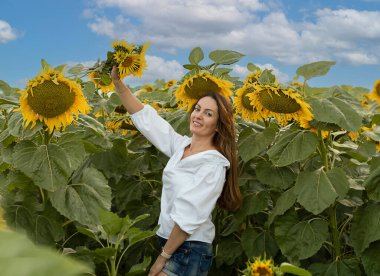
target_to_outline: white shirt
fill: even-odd
[[[145,105],[143,109],[131,115],[132,120],[137,129],[156,147],[162,152],[170,158],[163,172],[163,187],[161,199],[161,211],[158,223],[160,226],[156,234],[162,237],[168,239],[175,223],[184,231],[189,234],[188,240],[203,241],[211,244],[215,236],[215,228],[212,220],[211,214],[222,191],[225,180],[226,172],[230,165],[229,161],[220,153],[216,150],[208,150],[191,155],[181,160],[185,147],[191,143],[191,138],[176,133],[169,123],[159,116],[156,111],[150,105]]]

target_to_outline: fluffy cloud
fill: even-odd
[[[153,0],[96,0],[98,11],[103,11],[107,8],[116,8],[120,10],[120,14],[111,20],[103,15],[94,17],[89,25],[94,32],[114,38],[122,37],[137,42],[151,41],[157,49],[173,52],[177,49],[191,49],[197,46],[210,49],[231,49],[253,56],[270,57],[284,64],[301,64],[321,60],[333,60],[355,64],[375,64],[380,62],[380,53],[379,49],[380,37],[380,11],[361,11],[350,9],[318,9],[312,17],[302,21],[290,20],[282,10],[280,5],[273,9],[273,1],[245,0],[198,0],[192,1],[180,0],[176,1],[170,0],[157,1]]]
[[[5,21],[1,20],[0,21],[0,43],[6,43],[12,40],[15,40],[17,37],[16,31],[12,28],[10,24]]]

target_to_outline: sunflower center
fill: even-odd
[[[70,91],[70,87],[63,83],[56,84],[50,80],[42,83],[33,88],[33,94],[29,92],[27,100],[33,111],[47,118],[52,118],[64,113],[71,107],[74,102],[75,98],[75,93]]]
[[[255,91],[254,88],[250,88],[246,89],[243,93],[242,98],[242,104],[244,108],[249,110],[254,111],[254,109],[252,105],[251,106],[251,102],[248,95],[249,94]]]
[[[267,109],[273,112],[278,113],[294,113],[298,111],[301,107],[296,101],[296,100],[285,94],[281,91],[278,91],[278,94],[272,93],[267,90],[263,90],[265,91],[260,92],[258,96],[261,104]]]
[[[205,95],[209,92],[215,92],[219,93],[220,92],[220,88],[219,87],[216,83],[209,79],[206,79],[202,77],[197,77],[193,79],[193,83],[188,86],[185,87],[185,91],[186,95],[190,98],[196,99],[200,98]]]

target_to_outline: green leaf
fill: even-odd
[[[84,70],[84,66],[82,64],[78,64],[74,66],[69,69],[68,69],[67,73],[72,75],[77,76],[81,74]]]
[[[279,249],[273,237],[269,233],[265,231],[261,231],[258,234],[253,228],[247,228],[243,233],[241,239],[241,244],[247,257],[250,258],[257,256],[264,256],[268,259],[271,257],[275,257]]]
[[[342,260],[338,260],[334,262],[329,264],[315,263],[310,266],[309,269],[313,274],[313,276],[362,276],[358,260],[356,259],[344,259]]]
[[[291,212],[289,212],[275,220],[275,238],[283,254],[291,260],[292,262],[308,258],[314,255],[322,246],[328,237],[328,223],[321,219],[314,219],[307,221],[299,221],[296,215]]]
[[[331,181],[323,170],[321,169],[311,172],[302,172],[298,175],[295,187],[295,192],[297,195],[297,201],[307,210],[315,215],[319,214],[335,202],[335,200],[338,196],[338,195]]]
[[[11,105],[20,106],[20,105],[19,101],[13,98],[2,96],[0,96],[0,105]],[[1,85],[0,87],[1,90]],[[0,83],[1,84],[1,80]]]
[[[7,96],[13,95],[18,90],[15,88],[13,88],[10,86],[5,82],[1,80],[0,81],[0,91],[4,91],[2,92]],[[0,103],[1,105],[1,100]],[[19,106],[19,103],[18,104]]]
[[[335,97],[333,98],[328,98],[322,99],[310,98],[309,102],[312,108],[312,111],[314,116],[314,120],[323,122],[332,123],[337,125],[346,130],[356,132],[361,128],[362,118],[350,104],[343,100]]]
[[[265,69],[261,74],[258,80],[259,83],[262,84],[267,84],[269,85],[275,83],[276,79],[274,75],[272,74],[271,70]]]
[[[142,263],[137,264],[133,265],[129,271],[126,275],[127,276],[133,276],[137,275],[146,274],[148,268],[151,262],[151,258],[150,256],[148,257],[144,256],[144,259]]]
[[[41,59],[41,65],[44,70],[49,70],[51,68],[50,64],[47,63],[45,59]]]
[[[190,64],[187,64],[183,65],[184,68],[190,70],[192,70],[196,68],[199,68],[199,66],[197,65]]]
[[[34,183],[38,186],[49,191],[54,191],[65,185],[70,175],[74,168],[70,167],[70,162],[69,157],[63,148],[55,144],[42,145],[38,146],[32,142],[27,140],[21,142],[15,147],[15,151],[13,157],[14,166],[28,176],[33,179]]]
[[[241,243],[234,238],[232,234],[231,236],[221,240],[218,245],[218,252],[216,256],[216,265],[217,267],[221,266],[221,264],[225,263],[228,265],[232,265],[235,261],[238,258],[243,254],[243,250],[241,246]]]
[[[227,50],[217,50],[210,52],[209,57],[211,60],[218,64],[229,65],[238,62],[244,55],[238,52]]]
[[[352,244],[354,248],[356,254],[360,256],[365,249],[369,247],[370,243],[375,241],[380,240],[380,203],[370,202],[367,205],[359,207],[354,213],[354,217],[352,222],[351,235]]]
[[[306,270],[291,264],[287,263],[281,263],[280,268],[281,272],[285,273],[289,273],[293,275],[306,276],[312,276],[312,274],[308,271]]]
[[[248,63],[247,65],[247,69],[251,72],[259,71],[260,69],[260,68],[252,63]]]
[[[288,167],[279,167],[273,166],[270,162],[262,161],[257,164],[256,169],[256,175],[258,180],[262,183],[270,186],[271,187],[282,189],[286,189],[290,187],[294,182],[296,178],[296,174]]]
[[[366,188],[367,193],[369,198],[378,202],[380,202],[380,184],[379,186],[380,180],[380,167],[371,172],[371,173],[365,180],[363,184]]]
[[[66,185],[51,194],[50,199],[54,207],[63,215],[72,220],[75,220],[85,225],[92,225],[99,224],[99,213],[102,209],[109,210],[111,206],[111,190],[107,183],[107,181],[102,173],[93,168],[87,168],[83,171],[83,175],[80,183],[75,183],[70,185]]]
[[[337,168],[335,167],[326,173],[328,178],[330,182],[334,187],[335,191],[339,196],[339,198],[344,198],[348,191],[349,191],[350,185],[345,172],[342,168]]]
[[[272,128],[267,128],[262,132],[258,133],[254,132],[251,128],[245,128],[239,135],[238,146],[239,150],[239,154],[245,163],[247,162],[265,150],[273,141],[275,137],[276,131]]]
[[[29,138],[32,137],[38,132],[42,129],[42,123],[38,122],[37,123],[35,127],[31,129],[30,126],[26,128],[23,123],[23,118],[21,113],[17,112],[12,112],[10,115],[8,123],[8,130],[11,135],[18,138],[23,139]]]
[[[250,215],[256,214],[264,210],[268,205],[269,196],[267,192],[264,191],[262,192],[251,194],[246,194],[243,201],[243,205],[237,214],[239,217],[244,216],[244,217]]]
[[[363,253],[361,257],[362,263],[363,264],[366,275],[372,276],[378,275],[380,271],[380,264],[379,260],[380,252],[380,241],[371,244],[369,248],[366,249]]]
[[[269,149],[267,153],[270,159],[275,165],[280,167],[289,165],[297,161],[303,160],[305,159],[315,152],[318,144],[318,140],[317,136],[309,131],[297,130],[298,131],[289,130],[280,136],[279,140]]]
[[[115,235],[119,233],[123,225],[123,219],[121,218],[116,214],[109,211],[103,210],[101,210],[99,214],[99,218],[102,225],[104,229],[109,236]]]
[[[142,241],[153,236],[155,236],[155,231],[143,231],[137,228],[130,228],[128,232],[126,234],[127,237],[129,242],[128,247],[130,247],[138,242]]]
[[[189,62],[193,65],[198,65],[198,63],[204,59],[204,55],[202,49],[199,47],[195,47],[191,52],[189,56]]]
[[[281,196],[277,199],[276,204],[272,211],[269,215],[268,220],[268,225],[270,226],[276,216],[282,215],[293,206],[296,201],[297,196],[296,195],[294,191],[295,189],[293,186],[292,188],[288,190],[281,194]]]
[[[321,76],[327,74],[331,67],[336,64],[336,62],[330,61],[318,61],[320,62],[315,62],[304,65],[300,67],[296,70],[296,74],[305,78],[305,80],[308,80],[314,77]]]
[[[92,273],[91,269],[80,263],[62,255],[50,249],[36,246],[24,236],[15,232],[0,232],[0,261],[1,275],[28,276],[55,275],[70,276],[79,276],[84,274],[82,273]]]

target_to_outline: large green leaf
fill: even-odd
[[[257,178],[260,182],[275,188],[283,189],[287,189],[292,185],[296,178],[296,174],[288,167],[279,167],[273,166],[270,162],[262,161],[257,164],[256,169],[256,174]]]
[[[378,168],[371,172],[371,173],[366,179],[363,184],[366,188],[367,193],[369,198],[375,201],[380,202],[380,167],[378,167]]]
[[[80,182],[65,186],[52,193],[50,197],[53,206],[63,215],[72,220],[75,220],[85,225],[90,225],[99,224],[99,213],[102,209],[109,210],[111,206],[111,190],[107,183],[107,181],[102,173],[93,168],[87,168],[83,171],[83,175]]]
[[[350,104],[343,100],[336,97],[329,98],[318,99],[314,98],[310,98],[309,102],[311,105],[314,118],[317,121],[335,124],[346,130],[356,132],[360,129],[362,120],[361,116],[357,112]]]
[[[20,105],[19,101],[13,98],[4,96],[3,95],[2,97],[0,93],[0,106],[3,105],[11,105],[18,106]]]
[[[18,233],[12,232],[0,232],[0,260],[1,274],[9,276],[39,276],[43,275],[56,276],[79,276],[84,274],[82,273],[91,273],[91,270],[84,265],[74,260],[57,253],[50,249],[35,246],[33,243],[24,236]]]
[[[209,57],[211,60],[218,64],[229,65],[238,62],[244,55],[238,52],[229,50],[217,50],[210,52]]]
[[[20,170],[26,175],[33,179],[33,180],[36,185],[49,191],[54,191],[61,187],[64,187],[71,173],[76,168],[70,167],[70,157],[63,148],[55,144],[41,145],[39,146],[30,141],[22,141],[15,147],[15,151],[13,155],[13,162],[15,167]]]
[[[380,264],[379,260],[380,252],[380,241],[371,244],[369,248],[366,249],[363,253],[361,257],[362,263],[366,272],[367,276],[374,276],[379,275],[380,271]]]
[[[297,201],[309,211],[316,215],[319,214],[331,205],[333,204],[338,195],[331,181],[323,170],[321,169],[311,172],[301,172],[298,177],[296,183],[295,188],[295,192],[297,195]]]
[[[267,152],[270,159],[276,166],[286,166],[298,161],[305,159],[315,152],[318,144],[318,139],[316,135],[308,131],[299,130],[295,131],[293,130],[289,130],[282,135],[279,139]]]
[[[359,207],[354,213],[354,218],[352,224],[351,232],[351,236],[352,244],[355,250],[356,254],[360,256],[365,249],[370,245],[370,243],[375,241],[380,240],[380,203],[369,202],[367,205]]]
[[[317,61],[319,62],[315,62],[304,65],[300,67],[296,70],[297,75],[302,76],[307,80],[308,80],[314,77],[326,75],[332,66],[336,64],[336,62],[330,61]]]
[[[266,231],[260,231],[260,233],[256,232],[253,228],[248,228],[243,232],[241,239],[241,245],[243,248],[246,255],[249,259],[253,257],[261,256],[265,255],[268,258],[275,257],[279,249],[273,237]]]
[[[144,276],[147,272],[147,270],[151,262],[151,257],[148,257],[144,256],[144,259],[142,263],[137,264],[133,265],[129,271],[126,275],[127,276],[131,276],[140,275],[144,274]]]
[[[275,220],[275,238],[283,254],[292,261],[296,261],[308,258],[314,255],[322,246],[328,237],[328,223],[324,220],[317,218],[306,221],[299,221],[296,215],[293,212],[289,212]]]
[[[239,154],[245,163],[247,162],[266,149],[273,141],[275,137],[275,130],[272,128],[267,128],[262,132],[258,133],[254,132],[251,128],[247,128],[239,134],[238,146],[239,150]]]
[[[263,191],[258,193],[246,194],[244,198],[242,207],[236,215],[238,219],[240,219],[246,216],[256,214],[263,211],[268,205],[269,198],[269,194],[267,192]]]
[[[241,243],[235,239],[233,235],[230,235],[230,236],[226,238],[221,240],[218,245],[218,251],[216,256],[216,266],[219,267],[224,263],[228,265],[232,265],[235,261],[238,258],[243,255],[243,250],[241,246]]]
[[[11,96],[9,95],[16,94],[14,93],[18,90],[15,88],[13,88],[10,86],[5,82],[1,80],[0,81],[0,91],[4,91],[2,92],[7,96]]]
[[[344,260],[339,260],[335,261],[332,263],[328,264],[316,263],[312,264],[309,268],[312,272],[314,276],[362,276],[359,264],[359,261],[356,259],[342,259]]]
[[[189,62],[193,65],[197,65],[198,63],[204,59],[204,55],[202,49],[200,47],[196,47],[190,52],[189,57]]]
[[[34,128],[27,127],[24,127],[22,114],[19,112],[12,112],[9,117],[8,124],[8,130],[11,135],[19,138],[22,139],[28,138],[33,136],[39,131],[42,129],[42,123],[38,122]]]
[[[292,187],[292,188],[288,190],[281,194],[281,196],[277,199],[276,204],[272,211],[269,215],[268,220],[268,224],[270,225],[273,221],[275,217],[279,215],[283,215],[286,211],[290,209],[296,201],[297,196],[296,195],[294,191],[295,187]]]

